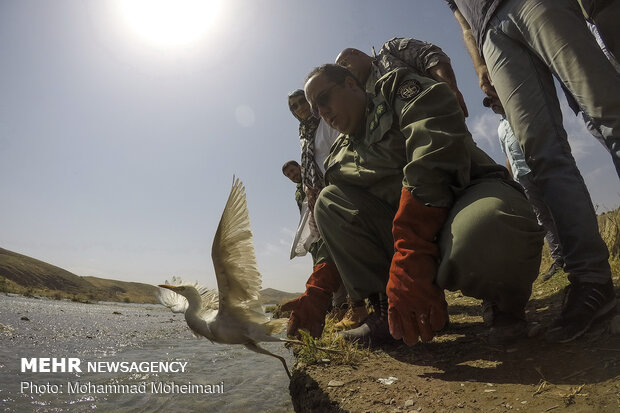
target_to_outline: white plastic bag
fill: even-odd
[[[291,248],[290,259],[297,257],[305,256],[308,252],[311,245],[318,240],[318,236],[312,234],[309,224],[310,216],[310,211],[306,198],[302,203],[299,224]]]

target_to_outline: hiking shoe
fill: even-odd
[[[347,303],[343,303],[343,304],[332,310],[330,314],[333,319],[338,322],[341,322],[342,319],[346,317],[346,316],[350,310]]]
[[[355,306],[350,306],[348,311],[341,321],[334,325],[334,331],[340,331],[353,329],[359,327],[365,320],[369,314],[364,302],[359,305]]]
[[[375,311],[368,316],[363,324],[356,328],[338,333],[338,334],[348,341],[354,341],[363,346],[377,345],[394,341],[389,331],[389,327],[387,318],[383,318]]]
[[[355,329],[339,332],[338,335],[343,337],[346,341],[353,341],[363,346],[376,346],[382,344],[394,343],[398,341],[391,336],[389,329],[387,310],[388,307],[387,298],[383,293],[370,297],[370,301],[374,311],[365,319],[364,323]]]
[[[511,344],[519,339],[527,336],[527,324],[524,311],[520,311],[518,314],[501,311],[496,304],[484,300],[482,307],[482,313],[484,324],[490,328],[488,335],[488,343],[492,345],[504,345]]]
[[[616,305],[616,299],[612,281],[610,278],[606,284],[599,284],[584,282],[576,282],[569,284],[566,288],[560,316],[554,320],[548,329],[545,336],[546,340],[550,342],[563,343],[570,342],[585,333],[590,327],[594,321],[612,311]]]
[[[547,281],[561,269],[563,269],[564,263],[559,261],[554,261],[554,262],[546,272],[542,275],[542,279],[543,281]]]

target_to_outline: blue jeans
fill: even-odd
[[[531,172],[516,179],[523,188],[528,199],[539,222],[546,229],[545,239],[547,242],[553,262],[562,263],[564,262],[562,247],[558,235],[554,220],[546,204],[544,203],[542,193],[536,184],[532,181]]]
[[[553,215],[565,258],[565,268],[571,281],[607,283],[611,276],[607,248],[600,236],[595,213],[587,188],[573,158],[562,123],[561,111],[553,80],[555,74],[571,92],[579,104],[600,129],[609,148],[616,147],[620,139],[620,77],[603,54],[588,30],[577,3],[572,0],[506,0],[495,13],[485,34],[483,53],[490,75],[514,132],[522,148],[536,184],[543,192],[544,201]]]

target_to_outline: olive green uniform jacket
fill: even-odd
[[[394,246],[391,230],[402,187],[409,188],[416,199],[425,205],[450,208],[449,217],[438,238],[441,254],[441,261],[436,281],[439,286],[493,302],[506,311],[521,311],[529,298],[532,282],[537,277],[544,234],[519,186],[511,180],[506,169],[496,163],[475,144],[466,126],[463,114],[453,93],[447,85],[419,75],[408,69],[397,69],[377,80],[375,97],[369,95],[364,136],[341,135],[334,144],[326,163],[326,179],[329,184],[321,193],[315,207],[315,217],[329,254],[337,266],[350,296],[354,300],[385,292]]]

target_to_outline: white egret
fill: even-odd
[[[161,304],[169,308],[174,313],[184,313],[188,307],[188,302],[186,298],[168,289],[160,288],[157,293],[157,297]],[[203,302],[211,303],[214,299],[217,307],[217,292],[199,284],[196,281],[193,285],[201,296]],[[164,284],[176,286],[185,285],[189,285],[181,278],[173,275],[171,281],[165,280]]]
[[[173,291],[185,297],[189,303],[185,315],[186,322],[195,335],[205,337],[211,341],[223,344],[242,344],[247,348],[255,352],[272,356],[281,361],[290,379],[291,376],[284,358],[272,353],[258,345],[259,342],[300,342],[272,336],[283,328],[286,320],[270,320],[263,311],[259,296],[261,284],[261,276],[257,268],[244,187],[240,180],[233,178],[233,185],[213,241],[212,256],[219,292],[219,307],[217,300],[204,300],[196,288],[191,285],[178,286],[165,284],[159,286]]]

